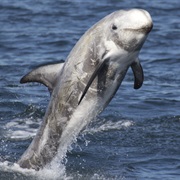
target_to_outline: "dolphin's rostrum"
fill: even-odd
[[[134,75],[134,88],[137,89],[141,87],[144,79],[142,68],[138,58],[139,52],[148,35],[152,28],[152,19],[147,11],[140,9],[133,9],[129,10],[122,10],[114,12],[101,20],[89,29],[79,40],[72,50],[64,63],[44,66],[38,68],[32,71],[23,77],[20,82],[22,83],[31,82],[38,82],[46,85],[51,93],[51,98],[42,123],[34,139],[29,147],[17,163],[23,168],[30,168],[38,170],[49,164],[58,153],[61,152],[62,148],[71,144],[75,136],[95,117],[106,107],[115,94],[121,83],[129,67],[131,67]]]

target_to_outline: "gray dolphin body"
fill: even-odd
[[[65,146],[65,144],[70,145],[75,137],[84,127],[106,107],[115,94],[123,79],[129,67],[131,67],[133,71],[135,79],[134,84],[134,88],[136,89],[140,88],[143,82],[143,72],[138,57],[139,52],[148,34],[152,28],[152,19],[147,11],[139,9],[133,9],[129,10],[123,10],[117,11],[105,17],[89,29],[79,40],[72,50],[64,63],[44,66],[32,71],[21,79],[21,83],[32,82],[39,82],[47,86],[51,93],[51,98],[42,123],[36,135],[28,149],[27,149],[18,162],[19,165],[23,168],[31,168],[37,170],[42,168],[53,160],[53,159]]]

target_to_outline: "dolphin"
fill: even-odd
[[[64,62],[43,66],[31,71],[20,80],[20,83],[35,82],[41,83],[48,87],[51,95],[49,104],[46,111],[43,121],[36,135],[28,148],[17,162],[21,168],[25,168],[39,170],[50,164],[58,153],[62,151],[66,144],[70,145],[82,129],[100,113],[101,113],[111,100],[115,94],[124,78],[129,67],[132,69],[134,76],[134,88],[138,89],[142,86],[144,77],[142,68],[138,56],[141,48],[153,26],[153,23],[150,14],[146,11],[142,9],[129,9],[116,11],[106,16],[86,31],[76,44]]]

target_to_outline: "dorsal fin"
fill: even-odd
[[[57,78],[64,65],[64,62],[62,62],[62,63],[46,65],[39,67],[38,68],[33,70],[21,78],[20,83],[35,82],[41,83],[48,87],[48,88],[51,93],[56,83]]]
[[[139,89],[142,85],[144,80],[144,76],[142,67],[139,61],[139,59],[136,59],[131,65],[132,70],[134,75],[134,89]]]

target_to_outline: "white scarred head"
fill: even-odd
[[[108,20],[109,22],[106,31],[109,35],[107,36],[107,40],[111,40],[114,42],[123,49],[127,51],[133,51],[140,50],[148,34],[151,30],[153,26],[152,20],[150,15],[147,11],[140,9],[133,9],[129,10],[123,10],[117,11],[111,14],[106,18],[104,22],[107,24]]]

